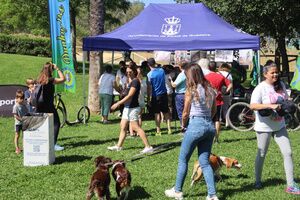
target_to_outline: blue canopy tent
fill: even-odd
[[[146,51],[159,50],[163,51],[184,50],[190,50],[243,49],[250,49],[259,50],[259,36],[254,36],[246,33],[238,29],[225,21],[202,3],[195,4],[151,4],[147,7],[137,16],[127,23],[112,32],[100,35],[87,37],[83,38],[83,51],[100,51],[104,50],[119,51]]]
[[[83,38],[83,51],[148,51],[159,50],[163,51],[186,50],[219,50],[252,49],[256,51],[257,55],[260,45],[259,36],[250,35],[233,26],[225,21],[202,3],[194,4],[151,4],[147,7],[137,16],[127,23],[112,32],[100,35],[87,37]],[[83,68],[85,65],[85,58],[83,58]],[[260,66],[258,62],[256,66]]]

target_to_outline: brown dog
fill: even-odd
[[[131,176],[130,172],[126,169],[124,161],[116,160],[114,163],[112,167],[112,175],[114,179],[116,182],[116,190],[118,197],[118,199],[122,199],[125,200],[129,197],[128,196],[131,186]]]
[[[241,167],[241,163],[240,165],[236,159],[221,156],[217,156],[213,154],[211,154],[209,159],[210,163],[211,166],[214,172],[214,173],[220,181],[222,179],[219,173],[220,170],[223,165],[224,165],[228,168],[233,168],[240,169]],[[202,179],[203,175],[202,170],[199,164],[199,160],[195,161],[192,175],[191,180],[192,178],[191,186],[196,182],[197,182]]]
[[[95,160],[96,171],[93,173],[88,190],[86,198],[88,200],[90,200],[96,192],[97,195],[99,200],[103,200],[105,196],[107,200],[110,200],[110,193],[109,189],[110,179],[109,168],[112,164],[111,158],[107,158],[103,156],[98,156]]]

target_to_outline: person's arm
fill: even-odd
[[[111,108],[112,111],[116,109],[121,105],[124,104],[131,99],[134,95],[136,91],[136,88],[134,87],[130,87],[130,89],[128,95],[127,95],[121,100],[112,105]]]
[[[187,124],[188,122],[190,111],[192,99],[192,95],[191,92],[187,91],[186,92],[185,94],[184,107],[182,115],[182,129],[185,129],[186,128],[188,124]]]
[[[15,117],[18,121],[22,121],[21,117],[16,114],[14,114],[14,119]]]
[[[151,84],[148,78],[148,76],[146,80],[147,86],[147,101],[148,105],[150,102],[150,98],[152,95],[151,96],[152,90]]]
[[[54,82],[52,83],[56,84],[59,84],[64,82],[65,81],[65,77],[62,71],[58,68],[56,64],[51,64],[53,65],[53,69],[57,70],[59,78],[58,76],[58,78],[54,78]]]
[[[275,110],[279,108],[281,106],[278,104],[270,104],[272,103],[264,104],[262,102],[262,90],[260,86],[260,85],[256,87],[252,93],[251,98],[250,105],[250,109],[255,110],[271,109]]]
[[[281,104],[265,104],[255,103],[251,103],[250,105],[250,109],[255,110],[271,109],[275,110],[278,109],[279,109],[280,105]]]

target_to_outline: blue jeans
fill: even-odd
[[[185,95],[183,94],[176,94],[175,98],[175,102],[177,114],[180,122],[180,126],[182,123],[182,116],[184,105],[184,101]]]
[[[210,165],[209,160],[210,155],[214,137],[216,132],[214,125],[210,117],[190,117],[188,126],[186,131],[182,142],[179,156],[179,160],[177,174],[175,187],[175,191],[179,192],[182,191],[183,184],[186,176],[188,167],[188,163],[193,152],[197,146],[198,152],[198,158],[204,177],[208,190],[208,194],[211,196],[216,194],[215,184],[213,171]]]

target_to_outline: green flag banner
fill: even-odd
[[[253,71],[251,85],[255,87],[255,85],[256,87],[259,81],[258,78],[260,76],[259,72],[260,72],[258,65],[258,55],[256,52],[253,56],[252,60],[253,64]]]
[[[299,50],[297,58],[296,67],[295,69],[293,78],[290,84],[291,88],[296,90],[300,91],[300,52]]]
[[[65,84],[56,85],[56,92],[61,92],[66,91],[75,93],[76,85],[75,78],[75,74],[72,53],[72,48],[70,26],[69,4],[69,0],[49,0],[50,23],[51,33],[52,55],[52,62],[56,64],[63,72],[66,78]],[[55,75],[57,78],[57,71]]]

